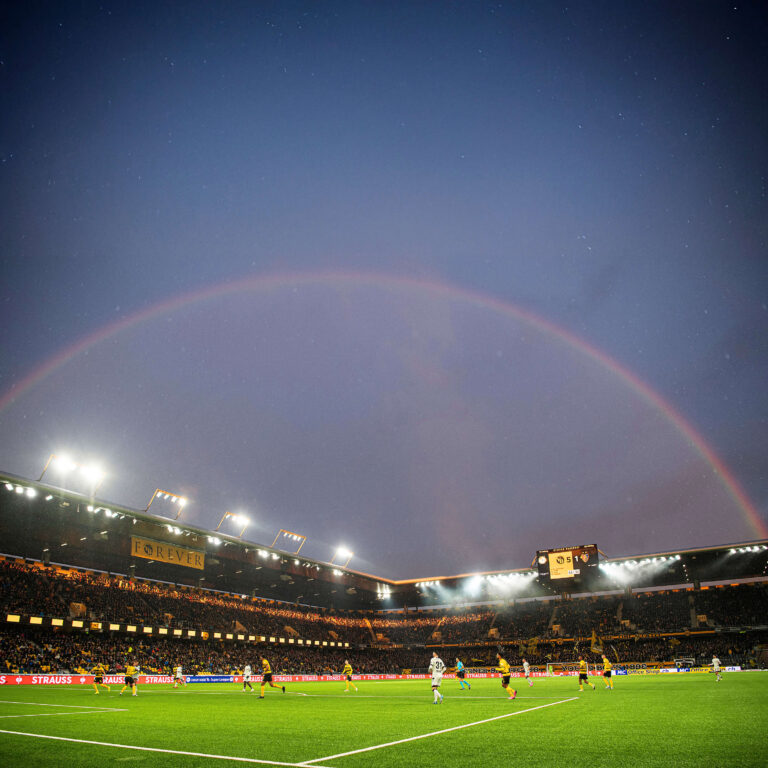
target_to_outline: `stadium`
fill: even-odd
[[[574,2],[323,2],[296,0],[51,2],[5,3],[0,46],[0,265],[0,764],[27,768],[135,763],[172,768],[217,766],[518,768],[765,768],[768,764],[768,140],[768,15],[765,2]]]
[[[418,580],[388,580],[350,569],[343,552],[338,563],[303,558],[303,537],[282,529],[269,544],[183,524],[183,498],[156,490],[179,509],[174,518],[132,508],[3,472],[0,476],[2,632],[2,751],[8,764],[97,765],[116,757],[175,765],[209,765],[221,760],[270,765],[418,765],[436,759],[447,765],[486,765],[489,745],[513,756],[515,765],[553,764],[565,753],[574,765],[701,765],[697,746],[706,740],[710,763],[763,766],[768,758],[764,737],[768,651],[768,540],[608,559],[594,543],[536,542],[530,563],[509,571],[451,575]],[[432,709],[428,666],[434,652],[445,662],[441,707]],[[509,689],[500,687],[500,659],[511,665]],[[136,702],[123,682],[134,666]],[[273,672],[275,684],[262,686],[261,669]],[[466,684],[454,675],[458,661],[466,669]],[[253,685],[242,677],[247,665],[255,670]],[[578,679],[580,659],[587,664],[586,681]]]

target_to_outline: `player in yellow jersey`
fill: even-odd
[[[263,673],[259,699],[260,698],[264,698],[266,684],[269,683],[270,687],[281,688],[283,693],[285,693],[285,686],[279,686],[275,685],[272,679],[272,672],[270,663],[266,658],[262,658],[262,669]]]
[[[357,691],[359,690],[352,681],[352,674],[353,670],[348,660],[345,660],[345,664],[343,668],[342,673],[346,678],[346,683],[345,692],[349,692],[351,686]]]
[[[606,655],[602,655],[603,665],[603,675],[605,683],[606,689],[613,690],[612,673],[612,664]]]
[[[132,696],[137,696],[136,687],[138,668],[131,664],[127,664],[125,674],[124,685],[120,692],[121,696],[126,689],[130,688],[132,692]]]
[[[579,687],[580,691],[583,691],[583,686],[584,682],[591,686],[594,691],[595,689],[595,685],[589,682],[588,675],[588,668],[587,663],[580,655],[578,659],[579,669]]]
[[[106,685],[103,680],[106,670],[102,664],[98,663],[90,670],[94,676],[93,686],[97,696],[99,693],[98,686],[105,687],[109,693],[110,689],[110,685]]]
[[[498,661],[498,666],[496,667],[496,671],[500,672],[502,676],[501,686],[508,692],[510,700],[514,700],[517,694],[517,690],[510,687],[510,682],[511,672],[509,663],[497,652],[496,657]]]

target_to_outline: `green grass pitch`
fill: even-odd
[[[282,764],[340,768],[407,766],[486,766],[493,764],[521,767],[564,766],[571,768],[606,766],[651,767],[768,766],[768,673],[730,673],[718,684],[710,674],[615,677],[615,691],[605,691],[602,679],[594,678],[597,688],[579,693],[575,678],[538,679],[532,689],[519,679],[517,700],[508,701],[498,679],[474,680],[471,691],[462,691],[454,680],[443,681],[444,704],[433,705],[429,681],[358,682],[359,692],[344,693],[344,683],[288,684],[286,694],[268,688],[265,700],[235,684],[194,684],[175,690],[169,685],[140,686],[138,696],[117,695],[120,685],[96,696],[90,686],[52,687],[5,687],[0,690],[0,762],[7,766],[45,766],[100,767],[109,764],[161,765],[167,767]]]

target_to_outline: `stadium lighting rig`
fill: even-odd
[[[350,561],[355,554],[343,546],[338,546],[333,556],[329,562],[330,565],[333,565],[337,557],[341,560],[344,559],[345,561],[342,565],[341,562],[337,563],[341,568],[347,568]]]
[[[41,474],[37,482],[41,482],[46,473],[50,468],[54,469],[63,477],[74,471],[78,471],[90,484],[94,492],[99,488],[105,477],[105,473],[98,465],[92,464],[81,464],[72,460],[69,456],[63,455],[59,455],[52,453],[48,458]]]
[[[5,485],[5,489],[10,492],[14,492],[20,495],[24,495],[30,498],[35,498],[37,495],[37,490],[30,486],[15,485],[15,484],[8,482]],[[53,496],[47,496],[45,500],[50,500]]]
[[[169,500],[170,501],[178,506],[178,511],[174,519],[178,520],[182,513],[184,508],[188,502],[187,498],[176,494],[165,491],[161,489],[156,489],[153,494],[147,506],[144,511],[148,512],[153,503],[157,498]]]
[[[241,525],[243,526],[238,538],[241,538],[246,529],[250,523],[250,519],[246,515],[225,511],[215,530],[218,531],[226,518],[231,518],[236,525]]]
[[[306,536],[301,535],[284,529],[280,529],[277,534],[270,548],[275,548],[278,540],[282,538],[281,544],[286,541],[293,542],[290,546],[295,547],[298,542],[298,546],[295,550],[286,548],[282,546],[278,548],[297,556],[306,541]]]

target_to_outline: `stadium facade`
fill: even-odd
[[[604,558],[581,579],[544,579],[532,565],[501,571],[401,580],[389,580],[194,526],[6,473],[0,473],[0,553],[7,556],[179,585],[326,609],[375,611],[429,608],[439,606],[496,604],[570,596],[678,588],[699,589],[703,586],[768,580],[768,540],[724,544],[710,547],[643,554],[619,558]]]

